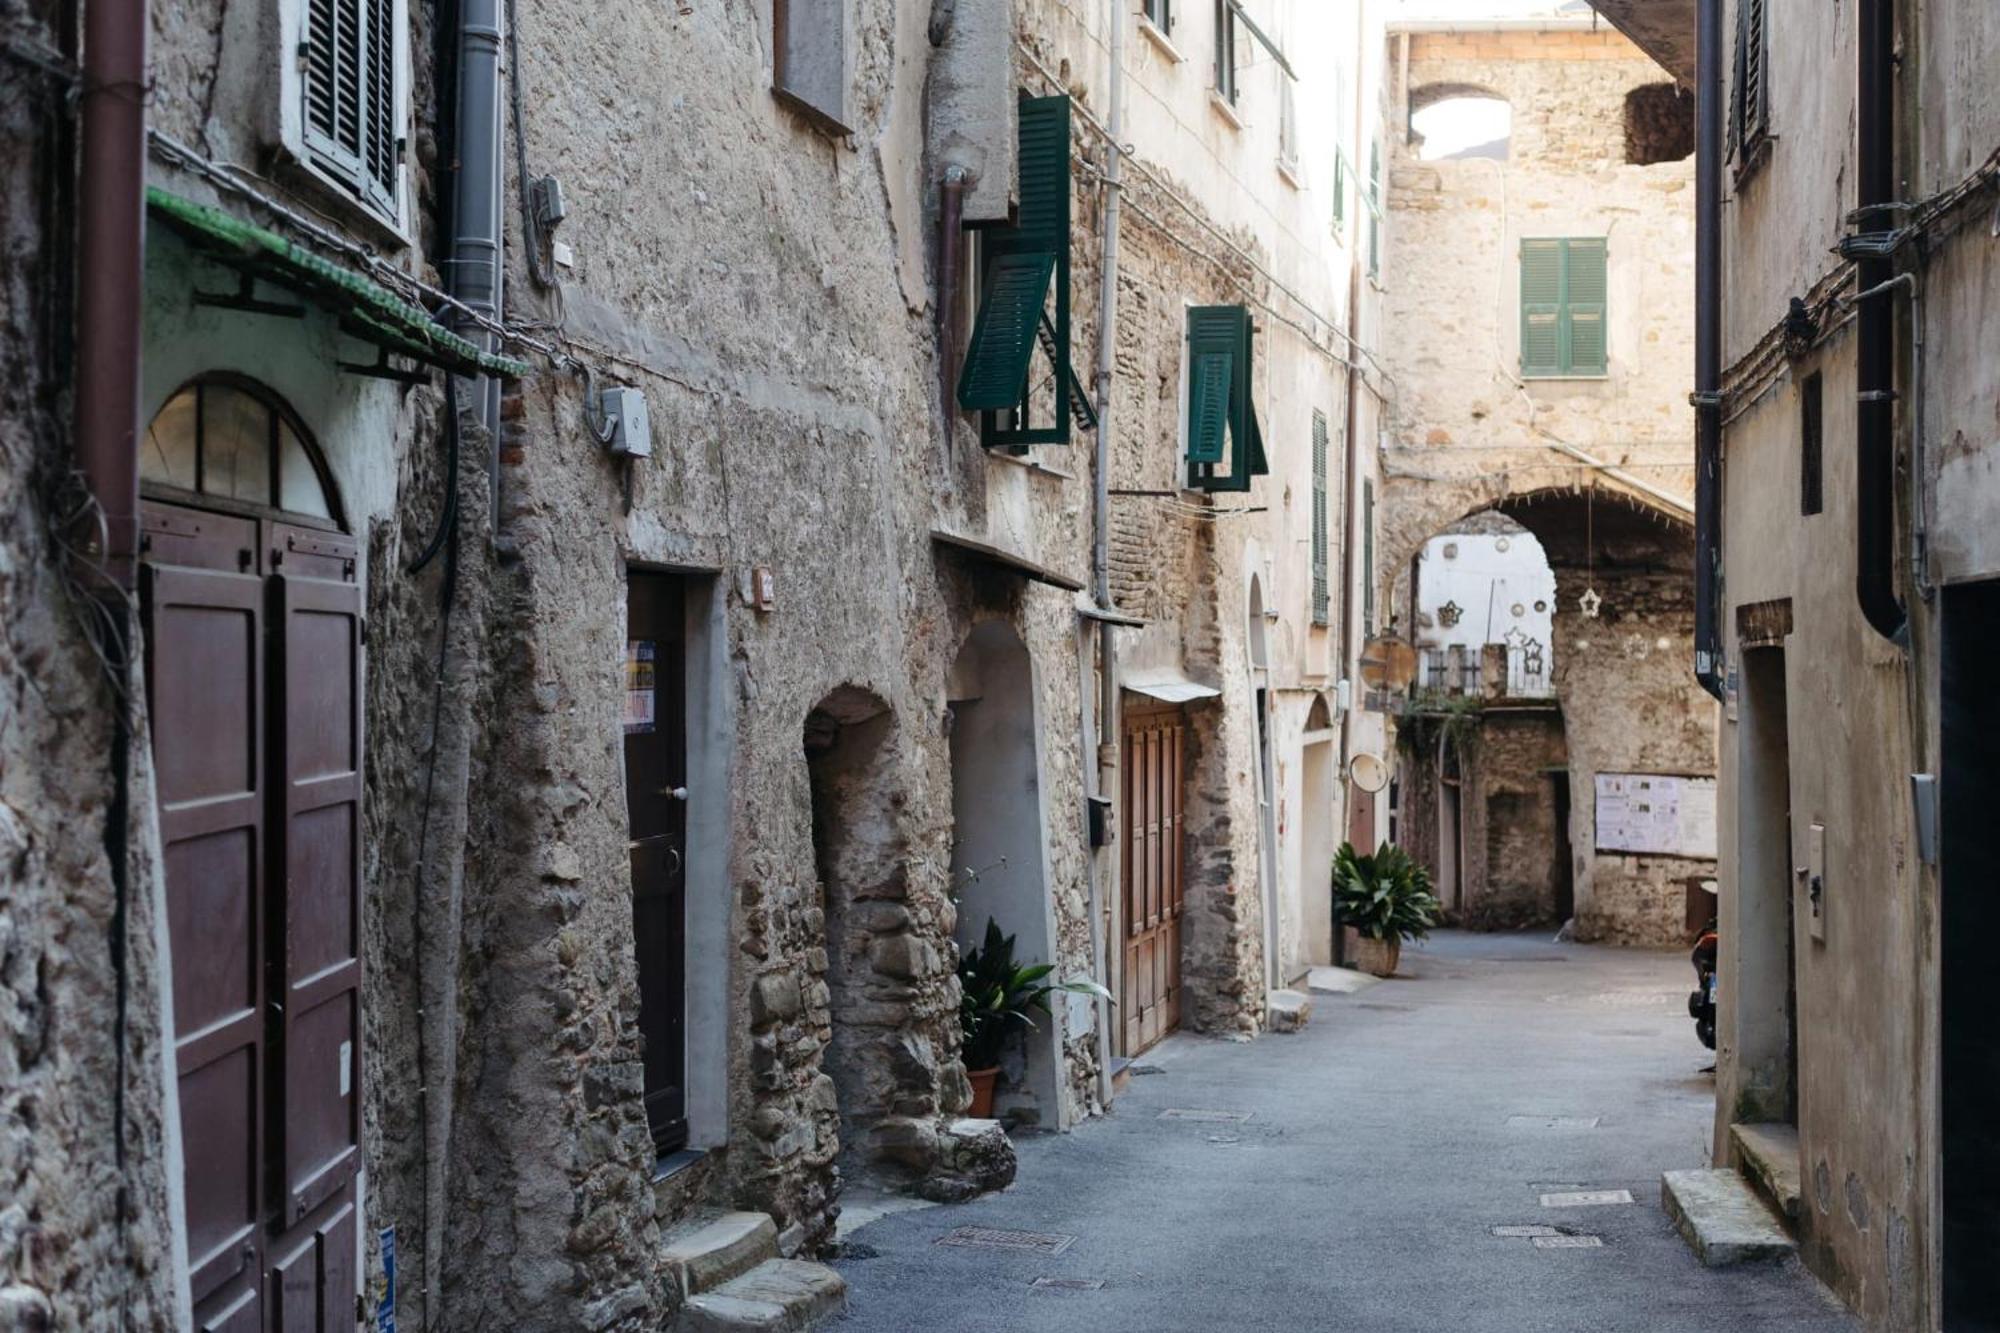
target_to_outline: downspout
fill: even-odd
[[[1857,288],[1875,295],[1857,305],[1857,463],[1856,594],[1863,616],[1878,635],[1907,644],[1907,618],[1895,588],[1895,410],[1893,309],[1877,290],[1892,278],[1892,258],[1886,248],[1863,247],[1857,262]],[[1884,228],[1895,199],[1894,82],[1895,0],[1859,0],[1857,11],[1857,212],[1864,230]]]
[[[462,0],[457,31],[457,103],[455,121],[455,173],[449,283],[452,294],[478,314],[497,321],[503,312],[503,204],[501,55],[504,35],[500,0]],[[493,529],[498,534],[501,497],[499,457],[501,382],[494,376],[482,376],[472,382],[471,399],[489,439],[488,473]],[[494,336],[474,324],[458,330],[485,351],[494,350]]]
[[[940,404],[944,419],[943,437],[948,461],[956,414],[953,399],[958,369],[957,358],[959,327],[962,317],[960,306],[961,268],[964,248],[963,225],[963,204],[967,173],[962,165],[953,165],[947,168],[940,186],[938,338],[940,377]]]
[[[1108,0],[1106,7],[1110,20],[1107,138],[1103,182],[1102,239],[1098,362],[1096,374],[1097,417],[1093,466],[1093,596],[1100,611],[1113,610],[1109,565],[1109,474],[1112,433],[1112,386],[1115,364],[1118,239],[1122,194],[1123,49],[1128,7],[1120,0]],[[1100,799],[1118,784],[1118,697],[1115,626],[1105,619],[1098,624],[1099,661],[1096,778]],[[1108,941],[1105,937],[1102,874],[1090,875],[1092,945],[1098,978],[1108,983]],[[1098,1074],[1100,1101],[1107,1106],[1111,1100],[1110,1052],[1112,1028],[1109,1002],[1100,996],[1096,1002],[1100,1055]],[[1088,862],[1094,869],[1104,858],[1092,855]]]
[[[1722,277],[1720,248],[1723,153],[1723,0],[1700,0],[1697,41],[1696,116],[1697,120],[1695,386],[1692,400],[1696,413],[1695,554],[1695,623],[1694,668],[1697,682],[1718,701],[1724,697],[1720,607],[1721,579],[1720,524],[1722,435],[1721,354]]]

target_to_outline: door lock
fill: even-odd
[[[688,789],[684,786],[664,786],[656,790],[656,795],[683,802],[687,801],[689,796]]]

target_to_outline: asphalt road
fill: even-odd
[[[849,1333],[1285,1330],[1704,1333],[1857,1328],[1796,1263],[1708,1270],[1697,1264],[1658,1206],[1662,1170],[1704,1165],[1714,1091],[1684,1006],[1693,976],[1683,955],[1550,944],[1547,936],[1442,935],[1404,953],[1401,975],[1352,995],[1317,995],[1307,1030],[1243,1044],[1177,1036],[1148,1053],[1113,1113],[1067,1134],[1022,1138],[1016,1185],[965,1205],[897,1212],[843,1231],[850,1311],[828,1326]],[[938,1244],[964,1226],[1055,1236],[1024,1250]],[[1541,1203],[1544,1193],[1629,1190],[1633,1202],[1556,1208]],[[1556,1228],[1555,1246],[1493,1233],[1493,1227]]]

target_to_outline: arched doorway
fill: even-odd
[[[1302,807],[1298,814],[1299,836],[1292,841],[1299,849],[1300,862],[1295,878],[1299,889],[1287,918],[1285,974],[1294,978],[1311,967],[1333,963],[1331,868],[1337,845],[1338,811],[1338,735],[1324,694],[1314,694],[1301,738],[1302,772]]]
[[[948,692],[953,822],[952,887],[958,903],[956,937],[961,953],[982,944],[990,920],[1015,941],[1015,959],[1022,964],[1054,962],[1054,932],[1045,861],[1043,789],[1033,661],[1023,641],[1007,621],[987,620],[973,628],[953,665]],[[1004,1057],[995,1102],[996,1113],[1017,1123],[1059,1125],[1063,1009],[1059,1002],[1051,1019],[1040,1022]]]
[[[142,583],[148,703],[165,883],[188,1267],[197,1325],[257,1328],[276,1321],[264,1302],[282,1300],[284,1323],[315,1327],[313,1311],[353,1310],[358,1282],[361,1071],[360,930],[362,679],[360,556],[324,462],[303,423],[278,396],[249,379],[215,374],[181,387],[152,420],[141,452]]]

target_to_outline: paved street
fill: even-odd
[[[922,1333],[1076,1330],[1574,1330],[1695,1331],[1842,1330],[1857,1327],[1796,1265],[1703,1270],[1658,1207],[1661,1170],[1704,1165],[1713,1090],[1683,1002],[1692,977],[1683,955],[1550,944],[1547,934],[1484,937],[1449,933],[1405,952],[1401,976],[1351,995],[1318,995],[1307,1031],[1242,1045],[1181,1036],[1149,1052],[1114,1114],[1068,1135],[1023,1139],[1019,1183],[969,1205],[898,1212],[844,1232],[850,1312],[837,1328]],[[959,1226],[1074,1236],[1059,1253],[939,1245]],[[1601,1239],[1601,1246],[1549,1247],[1490,1233],[1502,1226],[1546,1226]],[[1630,1190],[1632,1204],[1543,1207],[1547,1192]],[[1247,1113],[1247,1120],[1172,1116],[1169,1111]]]

